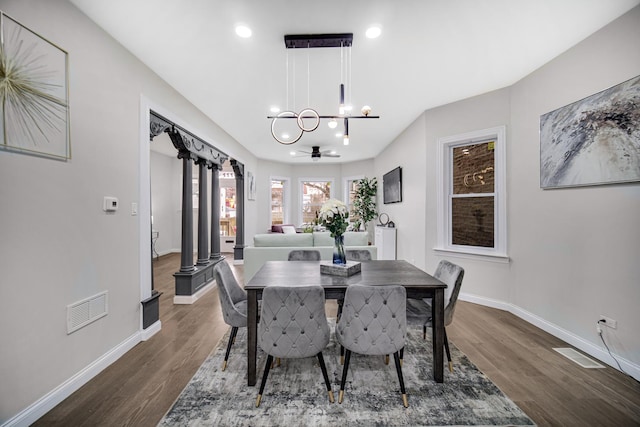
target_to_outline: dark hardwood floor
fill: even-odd
[[[640,426],[640,383],[609,367],[605,369],[584,369],[554,351],[553,347],[569,347],[566,343],[506,312],[460,301],[456,310],[454,323],[447,328],[449,339],[540,426]],[[163,292],[160,301],[161,331],[147,341],[139,344],[35,423],[36,426],[155,426],[163,416],[227,329],[220,312],[217,289],[208,292],[193,305],[173,305],[173,273],[179,269],[180,254],[169,254],[154,262],[155,288]],[[235,266],[229,256],[228,261],[242,284],[242,266]],[[335,302],[328,302],[328,315],[335,316]]]

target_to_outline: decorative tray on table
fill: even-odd
[[[331,261],[321,261],[320,268],[321,274],[326,274],[347,277],[355,274],[361,272],[361,263],[353,261],[347,261],[346,264],[335,264]]]

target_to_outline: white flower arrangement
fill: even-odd
[[[334,237],[344,234],[349,224],[347,220],[349,215],[347,207],[343,202],[335,199],[330,199],[322,205],[318,216],[320,223],[326,227],[331,232],[331,236]]]

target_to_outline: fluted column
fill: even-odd
[[[220,245],[220,198],[219,175],[219,171],[223,168],[219,165],[213,163],[212,167],[211,188],[211,251],[210,260],[217,260],[221,258]]]
[[[190,152],[181,152],[177,156],[183,160],[183,176],[182,199],[182,229],[181,252],[181,263],[180,272],[190,272],[195,269],[193,261],[193,216],[192,193],[192,160]]]
[[[208,196],[207,185],[207,171],[208,163],[205,159],[199,158],[196,162],[199,167],[199,187],[198,238],[198,254],[197,265],[207,265],[209,261],[209,244],[208,240],[209,236],[208,229],[208,205],[207,200]]]

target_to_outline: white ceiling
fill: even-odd
[[[74,4],[234,138],[259,158],[295,163],[311,161],[308,157],[290,157],[290,150],[310,150],[313,145],[335,150],[342,156],[338,159],[322,158],[323,163],[355,161],[375,157],[426,109],[511,85],[640,3],[640,0],[349,0],[310,1],[306,0],[108,0],[70,0]],[[380,119],[353,120],[349,122],[350,145],[344,146],[323,121],[317,131],[306,133],[294,146],[281,145],[270,136],[270,105],[287,106],[286,60],[289,56],[289,110],[299,111],[309,106],[322,115],[337,114],[340,78],[340,48],[285,49],[284,34],[344,33],[353,32],[350,86],[355,115],[367,104]],[[239,22],[252,28],[253,34],[249,39],[238,38],[233,30]],[[366,39],[364,31],[374,22],[382,27],[382,35],[376,39]],[[296,79],[291,70],[296,63]],[[294,84],[296,99],[293,103]]]

